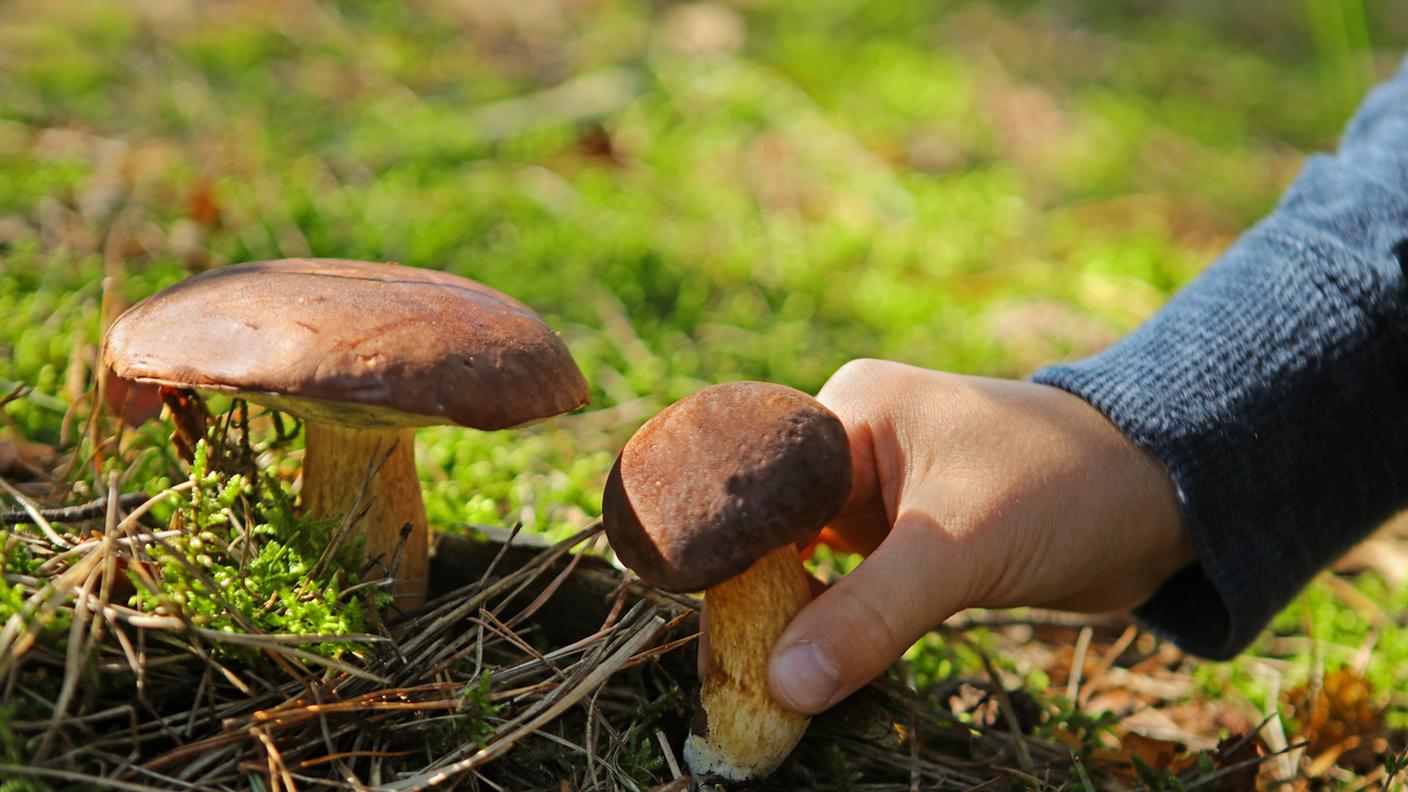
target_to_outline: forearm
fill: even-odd
[[[1153,626],[1199,654],[1222,658],[1238,652],[1309,577],[1404,503],[1408,490],[1408,236],[1408,69],[1407,65],[1393,81],[1375,90],[1350,126],[1337,155],[1313,158],[1276,210],[1147,323],[1111,349],[1081,362],[1041,370],[1033,378],[1084,397],[1166,466],[1177,487],[1184,521],[1200,563],[1176,575],[1139,613]]]

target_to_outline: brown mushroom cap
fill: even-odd
[[[588,401],[588,386],[560,338],[527,306],[482,284],[443,272],[395,265],[331,259],[287,259],[230,266],[196,275],[140,302],[115,321],[104,342],[104,359],[121,378],[170,386],[231,392],[305,417],[368,426],[455,424],[490,430],[510,427],[575,409]]]
[[[603,497],[603,518],[606,531],[618,558],[653,586],[672,591],[702,591],[745,571],[761,556],[780,546],[809,537],[831,520],[845,503],[851,484],[851,459],[845,428],[833,413],[805,393],[783,386],[756,382],[736,382],[709,387],[665,409],[645,424],[627,443],[610,474]]]

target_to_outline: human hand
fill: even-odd
[[[924,633],[964,607],[1038,606],[1096,612],[1130,608],[1144,601],[1171,575],[1195,559],[1181,522],[1174,485],[1162,466],[1085,401],[1058,389],[1026,382],[961,376],[877,360],[856,360],[840,368],[817,396],[846,426],[852,450],[854,483],[847,505],[825,533],[868,557],[798,614],[773,647],[769,671],[771,694],[787,708],[809,714],[825,710],[881,673]]]

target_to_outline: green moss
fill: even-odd
[[[497,727],[493,719],[497,717],[500,707],[492,701],[492,676],[487,673],[481,673],[464,686],[460,693],[456,709],[446,718],[439,720],[435,729],[429,736],[429,742],[435,753],[442,754],[467,745],[484,747],[486,739],[493,734]]]
[[[276,479],[265,478],[257,501],[250,501],[251,486],[244,476],[209,470],[209,446],[203,441],[197,446],[190,472],[191,489],[179,497],[173,522],[183,533],[152,548],[152,557],[159,569],[160,585],[152,591],[138,574],[128,572],[137,588],[133,606],[157,614],[183,614],[195,625],[220,632],[336,636],[364,632],[364,600],[343,593],[358,582],[356,561],[360,556],[360,545],[347,542],[320,565],[337,520],[311,520],[294,514],[292,499]],[[312,650],[333,657],[362,647],[347,641],[328,640],[311,645]],[[251,652],[234,644],[220,644],[221,650],[248,658]],[[372,602],[385,605],[387,595],[377,595]]]

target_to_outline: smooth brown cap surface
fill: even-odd
[[[810,396],[785,386],[755,382],[736,382],[709,387],[666,408],[645,424],[627,443],[610,474],[603,497],[603,521],[610,541],[619,559],[652,585],[671,591],[700,591],[741,573],[768,551],[810,536],[834,517],[846,501],[851,483],[851,458],[846,434],[840,419]]]
[[[588,401],[588,386],[561,339],[526,305],[476,282],[443,272],[388,264],[328,259],[288,259],[237,265],[208,271],[167,288],[132,307],[113,324],[104,341],[104,360],[123,378],[175,387],[227,391],[307,417],[367,425],[419,425],[453,423],[483,429],[506,428],[575,409]]]

